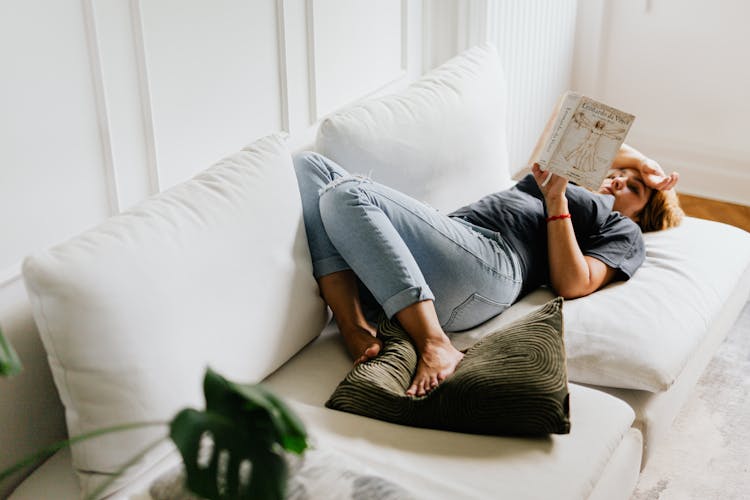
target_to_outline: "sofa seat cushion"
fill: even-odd
[[[722,307],[741,284],[742,278],[750,267],[750,234],[733,226],[687,217],[678,228],[645,234],[646,258],[644,263],[629,281],[615,283],[589,296],[565,302],[564,310],[568,373],[570,381],[603,386],[661,392],[671,387],[721,315]],[[466,348],[492,331],[524,315],[554,297],[548,289],[540,289],[526,297],[499,316],[472,330],[452,335],[453,342],[459,348]]]
[[[406,392],[416,371],[418,356],[410,337],[396,321],[385,319],[378,325],[378,336],[384,341],[384,349],[376,358],[357,365],[338,386],[327,402],[327,407],[405,425],[491,435],[535,435],[553,433],[566,434],[570,428],[566,362],[563,338],[562,298],[558,298],[514,323],[489,335],[467,350],[452,376],[423,397],[409,397]]]
[[[251,382],[264,378],[319,334],[327,315],[315,281],[301,217],[301,204],[291,157],[282,138],[273,136],[257,141],[209,168],[194,178],[157,195],[62,244],[27,258],[22,269],[33,312],[64,407],[70,436],[130,422],[168,421],[184,406],[203,406],[202,381],[207,364],[230,379]],[[165,433],[165,427],[153,427],[112,434],[78,444],[73,450],[73,462],[87,493],[103,478]],[[167,454],[173,446],[167,442],[122,476],[112,488],[116,489]],[[294,311],[270,315],[269,311]]]
[[[633,413],[621,401],[585,387],[571,385],[571,403],[574,414],[574,427],[570,435],[539,439],[492,437],[404,427],[289,400],[291,406],[306,424],[312,443],[320,453],[353,458],[344,460],[348,468],[357,462],[356,473],[387,479],[390,491],[408,492],[421,499],[468,499],[507,498],[535,500],[540,498],[575,499],[588,498],[600,481],[614,481],[618,487],[597,498],[627,498],[635,483],[626,479],[637,477],[640,460],[640,439],[634,447],[630,441],[639,431],[629,428]],[[57,500],[75,500],[81,498],[81,490],[73,472],[69,450],[62,450],[33,472],[10,496],[9,500],[47,499],[52,491]],[[148,498],[150,488],[179,464],[179,454],[174,454],[157,464],[118,493],[117,498]],[[633,456],[627,460],[617,459],[624,451]]]
[[[353,460],[351,456],[328,449],[309,447],[303,455],[287,454],[288,473],[287,492],[286,499],[291,500],[312,500],[316,499],[337,500],[360,500],[364,499],[391,500],[415,500],[417,497],[390,480],[373,472],[368,466]],[[202,500],[187,489],[185,467],[181,464],[164,474],[151,484],[147,491],[152,500]]]
[[[264,383],[284,398],[303,420],[316,446],[348,454],[371,467],[374,471],[424,498],[543,498],[576,499],[588,497],[631,426],[634,416],[632,409],[619,400],[595,390],[570,384],[571,434],[529,438],[486,436],[404,426],[324,408],[325,401],[353,365],[336,330],[329,327],[319,338],[267,379]],[[632,474],[637,474],[640,457],[629,466]],[[619,498],[628,498],[626,491]]]

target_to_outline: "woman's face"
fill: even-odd
[[[651,192],[651,188],[646,187],[638,171],[634,169],[613,169],[604,180],[598,192],[602,194],[608,194],[614,196],[614,204],[612,209],[619,212],[637,222],[637,215],[645,206],[649,199]]]

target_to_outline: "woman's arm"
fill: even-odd
[[[612,164],[612,168],[617,169],[621,169],[629,168],[638,170],[647,186],[654,189],[661,190],[667,190],[673,188],[679,179],[679,174],[673,171],[668,177],[658,162],[646,156],[634,148],[624,143],[620,148]]]
[[[591,256],[584,256],[576,240],[571,218],[563,218],[547,222],[548,255],[551,284],[557,293],[567,299],[578,298],[592,293],[613,280],[617,271]],[[536,163],[531,170],[544,196],[548,215],[552,216],[568,214],[568,203],[565,193],[568,180],[550,172],[543,172]],[[542,186],[548,175],[552,176],[546,184]]]

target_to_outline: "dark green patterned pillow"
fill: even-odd
[[[512,324],[490,334],[469,349],[454,374],[425,396],[411,397],[405,395],[416,368],[417,354],[408,336],[395,321],[384,320],[379,326],[378,335],[384,340],[384,349],[377,358],[356,366],[338,386],[326,404],[327,407],[399,424],[471,433],[498,435],[533,435],[553,433],[564,434],[570,432],[569,399],[563,338],[562,298],[557,298]]]

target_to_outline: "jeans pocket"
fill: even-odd
[[[444,331],[456,332],[472,328],[496,316],[506,310],[511,305],[508,303],[498,302],[483,296],[475,292],[453,310],[448,320],[445,324],[441,325]]]

